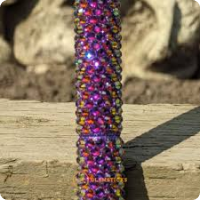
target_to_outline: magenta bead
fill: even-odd
[[[89,23],[94,24],[96,24],[98,21],[96,17],[92,17],[89,19]]]
[[[95,9],[95,12],[94,12],[96,16],[101,16],[103,12],[101,9]]]

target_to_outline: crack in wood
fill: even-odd
[[[11,165],[9,165],[7,171],[4,173],[6,176],[4,180],[4,184],[5,183],[7,182],[9,178],[11,178],[13,174],[13,166]]]

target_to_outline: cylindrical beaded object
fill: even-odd
[[[120,10],[119,12],[120,5],[119,0],[75,0],[75,30],[76,34],[75,38],[76,62],[76,82],[77,96],[76,105],[77,127],[76,131],[80,135],[77,144],[77,152],[78,156],[77,161],[79,165],[79,170],[77,174],[78,186],[78,198],[81,200],[124,200],[124,187],[125,181],[124,168],[122,162],[122,157],[123,151],[122,149],[123,141],[120,137],[122,129],[122,107],[121,74],[122,70],[121,65],[121,37],[120,33],[121,29]]]

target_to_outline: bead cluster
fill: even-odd
[[[123,142],[120,136],[122,129],[122,111],[121,74],[122,70],[121,65],[121,23],[119,10],[120,6],[119,0],[75,0],[75,30],[76,34],[75,38],[76,62],[76,81],[77,97],[76,104],[77,128],[76,130],[79,135],[79,139],[77,142],[78,151],[77,152],[78,156],[77,161],[79,165],[79,172],[77,173],[78,187],[78,196],[80,200],[124,200],[124,186],[125,182],[124,169],[122,162],[122,146]]]

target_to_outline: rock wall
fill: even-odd
[[[166,1],[154,0],[122,0],[122,8],[123,62],[123,81],[129,77],[136,76],[144,78],[162,78],[168,79],[172,77],[187,78],[193,77],[199,69],[198,58],[200,35],[200,6],[193,0],[170,0]],[[73,9],[71,0],[33,0],[29,1],[25,0],[7,0],[0,9],[0,63],[17,61],[16,62],[26,67],[28,71],[34,71],[42,74],[53,66],[61,66],[71,64],[74,54],[74,44]]]

